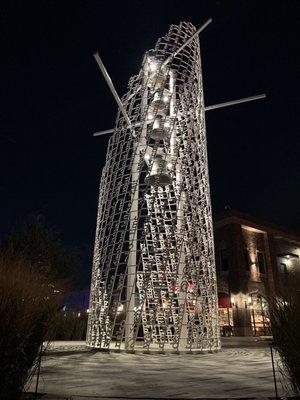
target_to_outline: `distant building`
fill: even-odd
[[[300,235],[253,217],[231,210],[227,210],[219,217],[215,219],[214,227],[215,243],[215,254],[217,270],[220,322],[221,330],[224,335],[232,334],[241,336],[256,335],[270,335],[267,304],[265,299],[270,296],[276,296],[294,286],[299,285],[300,265]]]

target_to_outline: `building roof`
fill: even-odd
[[[235,210],[227,209],[229,210],[224,210],[224,212],[214,218],[214,223],[215,229],[229,224],[235,223],[253,228],[259,231],[265,232],[272,233],[275,237],[285,239],[293,242],[300,243],[300,233],[277,225],[259,218],[251,216],[245,213]]]

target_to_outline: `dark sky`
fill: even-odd
[[[164,0],[96,1],[63,0],[17,1],[1,1],[0,12],[1,68],[0,193],[0,236],[5,235],[29,214],[36,213],[43,215],[47,224],[60,233],[64,242],[81,250],[86,256],[86,271],[94,238],[100,173],[104,164],[108,137],[92,138],[92,132],[113,127],[117,109],[92,56],[94,50],[99,51],[120,95],[124,93],[129,77],[137,72],[144,52],[154,46],[157,39],[167,31],[170,24],[190,19],[197,27],[210,16],[214,22],[201,34],[202,58],[206,105],[267,92],[268,99],[207,113],[208,148],[213,210],[217,213],[224,209],[224,205],[300,231],[299,191],[299,112],[295,109],[299,96],[299,81],[296,76],[299,33],[297,17],[299,13],[299,1],[265,1],[261,0],[215,1]]]

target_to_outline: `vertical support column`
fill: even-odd
[[[169,85],[171,93],[170,104],[170,117],[174,119],[176,115],[175,110],[175,103],[176,99],[175,84],[176,78],[175,74],[171,69],[169,72],[170,77],[169,80]],[[170,151],[172,163],[175,159],[177,163],[178,162],[178,158],[175,153],[176,139],[177,133],[176,129],[176,125],[174,125],[172,131],[170,141]]]
[[[176,242],[181,242],[179,250],[178,278],[179,284],[178,304],[179,308],[179,316],[180,314],[180,309],[183,309],[182,314],[181,326],[179,332],[179,350],[184,350],[187,345],[187,322],[188,318],[186,310],[186,298],[187,292],[181,289],[186,286],[181,284],[184,282],[185,253],[184,244],[184,208],[185,196],[181,189],[182,187],[182,175],[180,159],[178,154],[175,154],[177,132],[176,127],[174,127],[170,139],[170,152],[172,161],[176,160],[176,189],[179,194],[179,200],[177,206],[177,225],[176,229],[177,231],[176,236],[177,234]],[[175,118],[175,104],[176,98],[175,83],[176,77],[174,72],[170,69],[170,79],[169,84],[172,94],[170,104],[170,116]]]
[[[135,295],[136,275],[137,253],[137,235],[138,209],[139,187],[139,166],[140,156],[138,143],[136,143],[134,148],[135,154],[133,162],[131,179],[132,201],[130,213],[130,220],[129,243],[130,248],[128,262],[127,273],[126,304],[127,308],[126,310],[125,333],[125,349],[130,349],[130,345],[133,339],[133,331],[135,307]]]
[[[180,192],[180,198],[178,203],[177,214],[177,242],[180,237],[181,243],[179,257],[178,273],[179,287],[178,301],[179,309],[179,314],[180,316],[180,311],[183,307],[181,325],[179,333],[179,349],[184,350],[187,345],[187,332],[188,334],[187,324],[188,318],[186,306],[187,292],[187,287],[184,283],[185,254],[184,241],[184,206],[185,196],[183,192]],[[180,189],[182,180],[182,175],[181,170],[179,162],[177,165],[176,178],[176,183]]]
[[[145,114],[147,108],[148,92],[146,85],[145,86],[141,101],[141,132],[140,136],[136,141],[133,149],[134,157],[131,174],[131,201],[132,201],[130,213],[130,220],[129,243],[130,249],[128,261],[127,274],[126,301],[127,307],[125,325],[125,349],[129,350],[130,346],[134,339],[134,330],[136,290],[137,268],[137,251],[138,217],[139,211],[138,207],[139,201],[139,186],[140,172],[141,150],[146,148],[147,122],[147,118]],[[144,76],[144,83],[145,85],[148,77]]]

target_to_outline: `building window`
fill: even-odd
[[[220,248],[220,257],[221,271],[223,272],[227,272],[229,269],[229,264],[227,250],[226,248],[222,248],[221,250]]]
[[[257,260],[259,272],[261,274],[265,274],[266,272],[265,266],[265,262],[264,253],[260,251],[258,251],[257,254]]]
[[[245,266],[247,271],[251,271],[250,270],[249,255],[248,250],[246,247],[244,250],[244,258]]]

